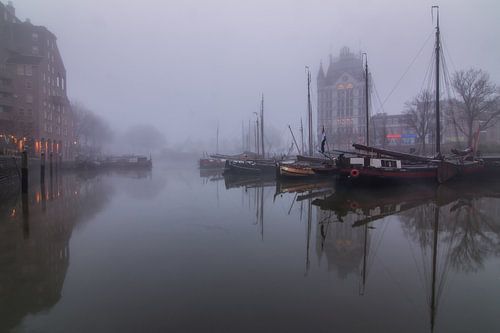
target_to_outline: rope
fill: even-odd
[[[403,79],[409,71],[410,69],[422,52],[427,43],[433,34],[433,32],[431,32],[416,55],[412,60],[408,67],[406,69],[402,76],[399,79],[388,95],[384,100],[382,104],[382,106],[383,106],[394,92],[399,85],[399,84]]]

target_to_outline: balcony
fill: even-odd
[[[14,87],[10,84],[2,83],[0,80],[0,93],[8,93],[12,94],[14,91]]]
[[[50,95],[49,98],[50,102],[54,103],[52,104],[66,105],[68,104],[66,96]]]
[[[14,76],[11,71],[10,71],[6,68],[4,68],[0,67],[0,79],[9,79],[9,80],[13,79]]]
[[[5,96],[7,95],[0,94],[0,106],[2,106],[6,107],[11,108],[15,106],[15,101],[14,97],[10,95],[11,96]]]

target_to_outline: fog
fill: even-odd
[[[134,2],[118,0],[15,0],[16,14],[21,19],[29,18],[33,24],[46,26],[56,35],[67,72],[69,98],[81,102],[108,121],[114,130],[123,133],[137,125],[143,126],[154,125],[163,135],[167,144],[181,146],[187,142],[198,148],[215,150],[216,127],[219,123],[222,148],[241,142],[241,124],[255,119],[254,112],[259,110],[261,93],[265,96],[266,126],[273,128],[274,136],[289,137],[287,125],[298,128],[301,116],[305,122],[307,101],[305,66],[310,66],[313,77],[313,113],[316,114],[316,76],[321,60],[326,70],[329,54],[336,56],[342,46],[347,46],[356,53],[367,52],[369,65],[380,100],[387,100],[382,107],[375,99],[373,112],[401,113],[404,104],[421,90],[424,73],[432,52],[432,38],[394,91],[395,86],[434,29],[430,7],[436,4],[440,6],[440,20],[443,40],[451,71],[473,67],[489,72],[493,82],[499,83],[500,25],[498,18],[500,4],[497,0],[467,1],[450,0],[446,1],[328,1],[320,0],[298,1],[236,1],[232,0],[194,1],[143,0]]]

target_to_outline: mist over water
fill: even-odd
[[[347,46],[357,54],[366,51],[378,96],[373,95],[373,112],[401,113],[405,103],[420,91],[432,52],[432,41],[427,44],[400,83],[396,85],[434,29],[430,6],[438,4],[441,9],[441,27],[444,46],[451,71],[470,68],[481,68],[490,73],[493,82],[500,82],[498,62],[499,47],[496,41],[500,31],[496,13],[500,10],[498,1],[477,1],[472,5],[466,1],[348,1],[265,1],[237,2],[224,0],[210,1],[131,1],[126,6],[120,1],[105,1],[15,0],[16,12],[21,19],[30,18],[33,24],[45,25],[54,33],[68,73],[68,94],[71,100],[80,101],[108,121],[119,136],[135,125],[153,125],[166,137],[166,147],[172,148],[214,152],[216,144],[216,127],[220,125],[220,149],[227,152],[241,151],[241,126],[255,120],[253,112],[258,112],[261,93],[265,94],[267,133],[274,132],[283,139],[285,148],[291,140],[287,127],[289,123],[296,132],[302,119],[306,121],[307,103],[305,66],[310,66],[313,76],[313,114],[316,119],[316,76],[321,61],[327,67],[330,55],[337,56],[341,48]],[[118,137],[113,147],[122,145],[118,151],[126,150]]]
[[[18,197],[2,202],[0,220],[2,250],[1,291],[2,330],[51,332],[168,331],[323,331],[338,330],[346,332],[377,331],[429,332],[433,319],[435,332],[462,331],[495,331],[500,329],[495,307],[498,291],[500,226],[496,218],[500,195],[500,184],[456,185],[443,187],[413,186],[409,192],[399,189],[353,191],[327,181],[312,183],[266,181],[223,177],[217,173],[200,172],[192,166],[172,167],[159,165],[150,172],[62,173],[47,181],[45,189],[34,185],[29,197],[27,218],[23,213],[22,200]]]
[[[182,1],[147,0],[127,2],[116,0],[14,0],[16,20],[1,26],[1,42],[9,40],[9,26],[45,25],[56,38],[37,28],[24,36],[32,52],[27,59],[45,66],[20,66],[5,45],[0,45],[1,100],[0,111],[1,150],[0,169],[0,332],[479,332],[499,332],[498,299],[500,292],[500,182],[495,179],[500,158],[485,155],[499,150],[500,123],[486,126],[485,115],[498,120],[500,69],[499,61],[500,4],[497,0],[385,1],[188,0]],[[417,95],[431,84],[437,12],[432,6],[439,5],[443,58],[450,73],[463,70],[489,84],[489,109],[469,123],[469,136],[450,131],[443,135],[443,155],[457,147],[455,160],[436,160],[434,114],[425,133],[410,133],[395,117],[391,128],[385,116],[400,114],[411,105],[419,116],[423,100],[434,107],[434,92]],[[361,106],[367,96],[371,116],[379,115],[379,141],[371,144],[420,155],[403,161],[360,154],[351,159],[338,151],[320,162],[290,164],[295,174],[314,172],[313,180],[276,180],[276,162],[304,152],[308,134],[308,70],[311,74],[312,152],[319,153],[321,116],[327,125],[326,152],[341,148],[341,138],[350,150],[353,139],[370,141],[360,118],[375,122]],[[418,178],[428,170],[434,184],[356,187],[354,179],[372,167],[403,177],[408,170]],[[14,133],[6,121],[19,121],[16,113],[6,116],[7,110],[26,111],[33,124],[27,134]],[[21,158],[16,159],[28,141],[29,193],[20,194]],[[329,65],[343,54],[356,69],[328,76]],[[470,171],[463,165],[483,166],[487,180],[454,181]],[[451,105],[450,82],[442,82],[443,111]],[[235,154],[234,173],[196,166],[221,167]],[[460,103],[446,118],[467,116]],[[207,157],[215,152],[226,156],[218,161]],[[324,81],[316,79],[321,67],[325,71]],[[45,103],[63,98],[65,105]],[[37,54],[47,44],[48,54]],[[368,61],[369,75],[361,71]],[[371,94],[362,95],[366,83]]]

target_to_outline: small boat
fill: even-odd
[[[290,178],[295,178],[312,177],[316,176],[315,172],[309,164],[294,163],[290,164],[280,164],[277,169],[279,177]]]
[[[201,158],[199,161],[199,168],[202,169],[223,169],[225,165],[225,161],[224,159],[208,157],[209,158]]]
[[[245,161],[241,160],[240,161],[232,160],[226,160],[224,173],[245,174],[253,174],[257,175],[262,174],[276,174],[276,161],[272,160]]]
[[[134,155],[123,155],[121,156],[112,156],[108,157],[102,161],[98,162],[100,167],[109,168],[143,168],[152,169],[152,160],[150,156],[149,160],[146,156]]]

